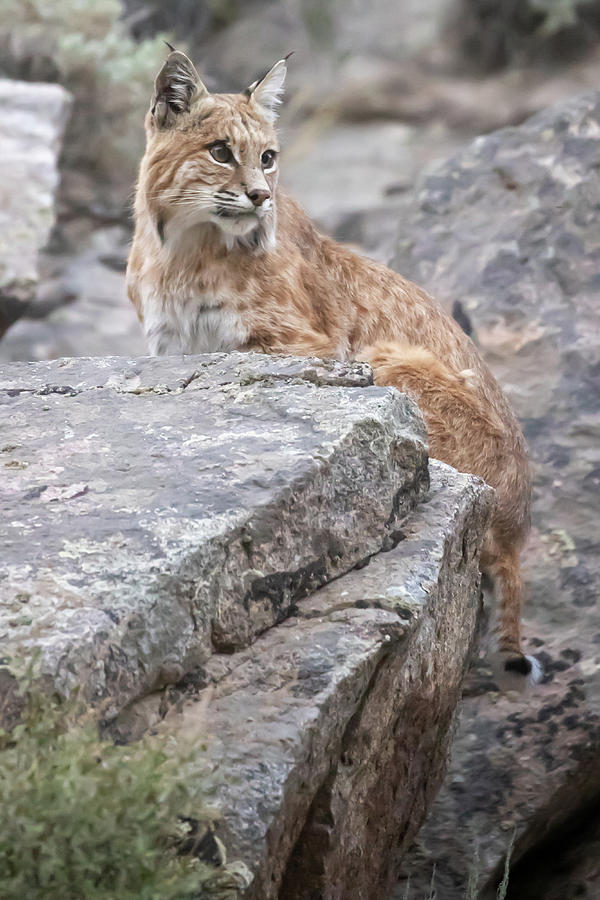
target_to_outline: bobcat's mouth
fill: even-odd
[[[253,217],[256,217],[256,209],[235,209],[219,206],[216,210],[215,214],[220,218],[233,219]]]
[[[211,215],[212,222],[227,236],[237,238],[241,238],[255,231],[260,225],[260,218],[256,209],[246,209],[239,207],[217,205]]]

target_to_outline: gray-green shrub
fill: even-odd
[[[143,146],[143,118],[149,103],[154,78],[167,52],[161,35],[136,43],[121,18],[122,8],[118,0],[0,0],[0,73],[10,77],[57,82],[69,89],[74,97],[74,107],[64,145],[64,158],[67,164],[92,170],[119,183],[130,183]]]
[[[63,708],[45,699],[29,698],[21,721],[11,733],[0,732],[0,895],[5,900],[108,900],[176,900],[203,895],[202,886],[215,870],[196,859],[176,854],[179,816],[199,817],[205,814],[197,780],[183,778],[181,752],[176,752],[166,740],[143,741],[126,747],[99,740],[97,728],[92,722],[76,722]]]

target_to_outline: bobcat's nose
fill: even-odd
[[[247,195],[252,202],[255,207],[261,206],[266,200],[270,198],[271,194],[269,190],[263,189],[254,189],[247,192]]]

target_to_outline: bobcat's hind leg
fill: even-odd
[[[519,553],[527,530],[529,485],[526,457],[521,458],[507,439],[505,426],[477,387],[476,379],[470,371],[454,371],[424,347],[383,342],[362,350],[358,358],[371,364],[376,384],[394,386],[412,396],[419,405],[427,424],[430,455],[451,465],[460,471],[478,475],[496,490],[496,500],[481,559],[482,570],[493,578],[497,603],[497,642],[506,670],[526,675],[533,681],[539,680],[540,668],[536,660],[522,653],[520,638],[520,626],[523,591],[519,562]]]
[[[521,645],[521,614],[523,598],[523,584],[520,570],[519,553],[517,548],[508,548],[498,552],[488,549],[483,551],[481,563],[482,569],[493,581],[496,610],[496,620],[495,633],[497,649],[501,655],[504,669],[528,677],[530,682],[535,683],[540,681],[542,674],[541,666],[535,658],[524,654]]]

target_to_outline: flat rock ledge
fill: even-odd
[[[0,565],[0,643],[13,664],[36,657],[39,671],[64,696],[76,688],[90,702],[108,701],[107,719],[136,698],[179,678],[218,651],[230,652],[250,644],[256,636],[287,616],[297,600],[394,542],[397,525],[427,490],[428,478],[424,424],[417,408],[396,390],[373,387],[367,367],[291,360],[244,353],[172,360],[81,359],[8,365],[0,370],[3,429],[0,450],[4,486],[1,509],[5,546]]]
[[[98,708],[108,732],[123,740],[137,739],[149,728],[167,729],[179,744],[193,747],[188,777],[201,773],[224,817],[221,832],[230,862],[219,883],[219,898],[266,900],[382,900],[389,894],[401,855],[422,822],[443,776],[448,744],[479,605],[479,554],[493,495],[481,480],[428,460],[421,415],[411,401],[393,389],[374,387],[368,366],[245,354],[217,354],[179,359],[83,359],[12,365],[0,369],[1,436],[3,550],[0,574],[1,691],[6,693],[31,661],[48,686],[66,696],[76,688]],[[0,706],[10,716],[6,695]]]

